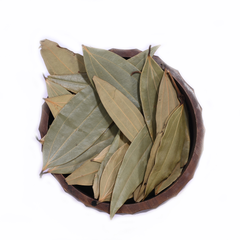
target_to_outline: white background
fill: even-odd
[[[121,240],[136,239],[190,239],[240,239],[239,226],[240,207],[239,180],[240,159],[239,154],[239,125],[240,121],[239,106],[239,88],[240,42],[239,29],[240,19],[238,0],[164,1],[95,1],[91,0],[45,1],[23,1],[0,1],[0,13],[1,37],[0,41],[1,87],[0,100],[1,112],[0,159],[1,163],[0,186],[1,193],[0,204],[0,237],[5,240],[14,239],[36,240],[89,239]],[[40,40],[47,39],[58,42],[60,46],[68,48],[72,51],[82,53],[81,45],[107,49],[112,48],[137,48],[144,51],[150,45],[162,44],[157,53],[167,64],[180,71],[181,75],[195,90],[196,95],[203,109],[203,117],[206,130],[203,153],[194,177],[178,195],[154,210],[133,215],[116,215],[111,221],[108,214],[88,208],[63,191],[58,182],[50,175],[44,175],[40,180],[39,175],[42,165],[41,147],[34,137],[39,136],[38,127],[43,99],[47,94],[42,74],[48,74],[39,52]]]

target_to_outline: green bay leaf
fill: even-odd
[[[100,191],[99,202],[110,201],[111,199],[113,189],[116,179],[118,172],[122,162],[124,156],[130,144],[126,143],[118,149],[111,157],[107,163],[103,171],[100,182]]]
[[[134,194],[134,200],[137,202],[139,202],[143,200],[146,187],[147,182],[150,174],[155,163],[155,160],[156,154],[161,142],[162,136],[163,135],[162,132],[160,133],[158,133],[151,149],[150,155],[148,160],[146,170],[144,176],[143,182],[139,187],[138,192],[137,190]]]
[[[103,160],[107,154],[111,145],[109,145],[103,149],[98,155],[93,158],[92,159],[91,161],[99,163],[102,163]]]
[[[46,39],[40,42],[41,44],[40,49],[41,47],[41,54],[49,73],[52,75],[69,74],[73,74],[81,72],[86,72],[82,55],[74,53],[65,48],[60,47],[57,43]]]
[[[43,171],[49,168],[52,168],[70,161],[77,157],[87,150],[102,134],[109,126],[113,122],[105,110],[96,93],[90,85],[89,85],[71,99],[63,108],[51,125],[47,133],[43,147]]]
[[[180,175],[181,175],[182,169],[180,166],[180,161],[175,167],[174,169],[168,177],[168,178],[164,180],[159,184],[155,187],[155,195],[159,194],[161,192],[168,187],[174,182],[175,182]]]
[[[189,157],[190,145],[190,138],[189,129],[188,116],[186,107],[184,107],[184,114],[183,118],[185,118],[184,137],[184,141],[181,156],[180,161],[176,166],[172,172],[168,177],[168,178],[163,181],[158,185],[155,188],[155,195],[159,194],[161,192],[177,180],[177,179],[181,174],[184,166],[187,162]]]
[[[44,99],[46,103],[47,103],[54,118],[56,118],[56,117],[63,107],[71,100],[74,95],[69,94],[67,95],[63,95],[55,97],[49,98]]]
[[[177,97],[177,94],[166,71],[165,71],[159,87],[159,91],[158,96],[156,114],[156,132],[158,133],[162,131],[165,124],[171,112],[179,105],[179,101]]]
[[[145,197],[160,183],[168,177],[181,159],[181,155],[184,142],[185,138],[184,131],[186,126],[186,122],[184,116],[184,106],[180,105],[171,115],[166,126],[161,142],[156,154],[155,163],[151,171],[149,178],[147,182],[145,193]]]
[[[54,97],[60,96],[63,95],[71,95],[71,93],[65,89],[65,88],[58,84],[48,79],[46,79],[46,83],[48,95],[49,98]]]
[[[88,78],[87,73],[79,73],[79,74],[61,75],[52,75],[48,76],[48,79],[52,82],[56,83],[60,85],[66,89],[74,93],[78,93],[80,91],[88,85],[90,84],[90,82]]]
[[[109,150],[101,164],[99,169],[94,178],[93,186],[94,198],[97,199],[98,199],[99,195],[100,183],[101,176],[104,169],[107,163],[111,157],[118,149],[120,147],[126,142],[127,142],[127,140],[120,131],[119,129],[118,132],[115,137],[109,149]]]
[[[134,103],[136,107],[140,108],[140,102],[138,89],[139,83],[131,74],[133,72],[138,70],[136,67],[123,58],[116,54],[112,52],[105,50],[83,46],[83,55],[87,73],[91,82],[94,76],[96,76],[106,81],[117,89],[125,95],[128,99]]]
[[[153,142],[156,136],[156,121],[155,117],[156,113],[156,108],[158,96],[159,86],[160,83],[163,75],[163,71],[159,65],[155,62],[151,56],[147,56],[146,61],[144,65],[140,79],[140,95],[144,117],[148,127]]]
[[[131,143],[135,137],[145,124],[144,119],[141,113],[131,101],[124,95],[113,86],[107,82],[95,76],[94,76],[93,80],[95,84],[97,91],[104,106],[110,116],[121,131],[129,140]]]
[[[181,168],[184,167],[187,162],[188,162],[190,149],[190,132],[189,123],[188,112],[186,106],[184,106],[184,116],[186,123],[184,130],[186,131],[184,133],[185,139],[183,147],[181,156],[180,165]]]
[[[115,136],[118,130],[118,129],[114,123],[99,137],[99,138],[96,142],[83,153],[81,155],[67,163],[57,166],[49,170],[48,172],[60,174],[69,174],[76,170],[79,167],[87,160],[92,159],[96,156],[106,147],[112,143]]]
[[[85,162],[70,175],[65,179],[69,186],[70,185],[76,185],[91,186],[93,182],[93,179],[95,174],[98,170],[100,165],[98,162],[94,162],[90,159]]]
[[[127,61],[134,65],[134,66],[138,68],[139,71],[142,71],[142,69],[144,65],[144,64],[149,52],[149,49],[148,49],[144,51],[143,51],[136,55],[128,59]],[[157,45],[157,46],[152,47],[150,53],[151,58],[157,50],[160,46],[161,45]]]
[[[110,217],[112,218],[118,210],[135,190],[143,180],[144,174],[152,145],[152,141],[150,136],[146,124],[142,129],[137,135],[131,144],[127,151],[125,155],[118,173],[115,185],[113,190],[110,207]]]

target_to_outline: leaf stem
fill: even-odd
[[[149,45],[148,57],[149,55],[150,57],[151,49],[151,45]]]
[[[136,73],[142,74],[141,73],[141,71],[135,71],[131,73],[131,76]]]

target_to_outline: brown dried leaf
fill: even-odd
[[[184,106],[180,105],[171,115],[168,122],[163,136],[159,147],[156,154],[155,163],[150,174],[149,178],[147,182],[145,193],[145,197],[160,183],[168,177],[181,159],[181,155],[183,146],[185,139],[184,133],[186,126],[186,121],[184,115]]]
[[[65,179],[69,186],[70,185],[79,185],[90,186],[92,185],[95,173],[97,172],[100,166],[100,164],[96,162],[91,161],[91,159],[90,159],[85,162],[77,169],[70,175]]]
[[[94,75],[93,80],[100,98],[106,110],[115,123],[124,135],[128,138],[131,143],[133,140],[145,124],[144,119],[141,113],[133,103],[125,96],[118,90],[113,86],[107,82],[95,76]]]
[[[45,101],[48,105],[54,118],[56,118],[56,117],[63,107],[71,100],[74,95],[67,94],[69,95],[63,95],[55,97],[50,98],[46,98],[44,99]]]
[[[57,75],[64,74],[73,74],[81,72],[86,72],[84,64],[83,58],[80,54],[76,54],[72,52],[65,48],[60,47],[57,43],[46,39],[40,42],[41,44],[41,54],[47,68],[50,74],[52,75],[59,74]]]
[[[102,162],[107,154],[111,145],[108,146],[101,151],[97,156],[92,159],[93,162],[102,163]]]
[[[165,71],[159,87],[158,99],[157,103],[156,116],[156,131],[157,133],[161,132],[167,119],[170,114],[179,104],[175,88],[174,88],[168,75],[166,69]]]
[[[117,174],[122,162],[124,156],[130,144],[126,143],[118,149],[112,156],[109,160],[104,169],[101,177],[100,184],[100,194],[99,201],[102,202],[106,201],[110,201],[114,185],[116,180]]]

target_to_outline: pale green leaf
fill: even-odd
[[[103,160],[107,154],[111,145],[110,145],[106,147],[99,153],[99,154],[92,159],[93,162],[102,163]]]
[[[41,54],[49,73],[53,75],[58,74],[56,75],[65,74],[73,74],[81,72],[86,72],[82,55],[74,53],[65,48],[60,47],[57,43],[46,39],[40,42],[41,44],[40,49],[41,47]]]
[[[156,195],[161,192],[169,186],[174,182],[176,181],[179,176],[180,176],[184,166],[187,163],[189,155],[190,147],[190,142],[189,129],[187,111],[185,106],[184,109],[184,115],[186,126],[185,124],[184,131],[184,142],[182,150],[180,162],[178,163],[172,172],[168,177],[168,178],[163,181],[158,185],[155,188],[155,193]]]
[[[148,49],[144,51],[143,51],[136,55],[128,59],[127,61],[134,65],[134,66],[138,68],[139,71],[142,71],[142,69],[144,65],[144,64],[149,52],[149,49]],[[150,51],[150,56],[152,57],[157,50],[160,46],[161,45],[157,45],[157,46],[152,47]]]
[[[121,131],[129,140],[131,143],[135,137],[145,124],[144,119],[141,113],[132,102],[113,86],[107,82],[95,76],[94,76],[93,80],[95,84],[97,91],[104,106],[110,116]]]
[[[155,187],[155,195],[159,194],[161,192],[168,187],[174,182],[175,182],[180,175],[181,175],[182,169],[181,167],[180,169],[180,161],[175,167],[174,169],[168,177],[168,178],[164,180],[159,184]]]
[[[139,83],[131,74],[133,72],[138,70],[136,67],[123,58],[116,54],[112,52],[105,50],[83,46],[83,52],[84,60],[86,67],[86,71],[91,82],[94,76],[96,76],[106,81],[117,89],[125,95],[128,99],[134,103],[136,107],[140,108],[140,102],[138,89]]]
[[[185,132],[186,123],[184,115],[184,106],[180,105],[171,115],[169,119],[165,130],[159,147],[156,154],[155,163],[153,167],[146,185],[145,197],[160,183],[168,177],[171,173],[177,164],[181,159],[181,155],[184,142],[185,138],[184,132]]]
[[[150,136],[146,125],[145,125],[133,141],[127,151],[125,155],[117,176],[116,182],[113,190],[110,207],[110,213],[111,219],[118,210],[135,190],[143,180],[146,167],[152,145],[152,141]]]
[[[157,103],[156,116],[156,132],[158,133],[162,131],[165,123],[166,123],[167,119],[170,114],[179,104],[179,100],[178,100],[176,91],[173,86],[169,77],[167,73],[167,71],[165,71],[159,88],[158,99]]]
[[[90,85],[89,85],[71,99],[63,108],[51,125],[47,133],[43,147],[43,171],[50,168],[64,164],[79,156],[89,148],[102,134],[109,126],[112,122],[111,118],[108,115],[95,92]]]
[[[49,98],[54,97],[60,96],[63,95],[71,95],[71,93],[65,89],[65,88],[58,84],[51,81],[52,80],[46,79],[46,83],[48,95]]]
[[[99,169],[94,178],[93,186],[94,198],[96,199],[100,198],[99,197],[100,181],[102,173],[108,161],[111,157],[116,151],[119,147],[121,147],[125,142],[126,144],[127,140],[124,136],[119,130],[112,143],[109,149],[109,150],[101,164]]]
[[[89,86],[90,82],[88,78],[87,73],[80,73],[80,74],[62,75],[52,75],[48,76],[48,78],[49,80],[62,86],[66,89],[74,93],[77,93],[87,86],[88,84]]]
[[[162,136],[163,135],[162,132],[160,133],[158,133],[151,149],[150,156],[147,163],[146,171],[145,171],[143,183],[139,186],[138,191],[137,190],[134,194],[134,200],[137,202],[139,202],[143,200],[146,187],[147,182],[150,174],[155,163],[155,160],[156,154],[161,142]]]
[[[65,179],[69,186],[70,185],[78,185],[91,186],[93,182],[93,179],[96,172],[98,171],[100,164],[96,162],[91,161],[91,159],[90,159],[85,162],[77,169],[70,175]]]
[[[105,131],[96,142],[83,153],[81,155],[67,163],[57,166],[49,170],[48,172],[60,174],[68,174],[73,172],[74,171],[83,164],[86,160],[91,159],[92,159],[96,156],[106,147],[111,144],[115,136],[118,129],[114,123],[110,126],[110,128]]]
[[[63,107],[72,99],[73,95],[67,94],[69,95],[63,95],[55,97],[49,98],[44,99],[47,104],[49,107],[52,114],[55,119],[56,117]]]
[[[182,151],[180,165],[181,168],[184,167],[184,166],[188,161],[190,149],[190,135],[189,122],[187,109],[184,105],[184,116],[186,120],[186,125],[184,135],[185,133],[185,140]]]
[[[163,75],[163,71],[159,65],[155,62],[151,56],[147,56],[146,61],[144,65],[140,79],[140,95],[144,117],[148,127],[153,142],[156,136],[156,118],[155,120],[157,102],[158,96],[159,85],[161,81]]]
[[[124,156],[130,144],[126,143],[118,149],[111,157],[107,163],[103,171],[100,182],[100,191],[99,202],[110,201],[112,194],[113,189],[116,179],[118,172],[122,162]]]

